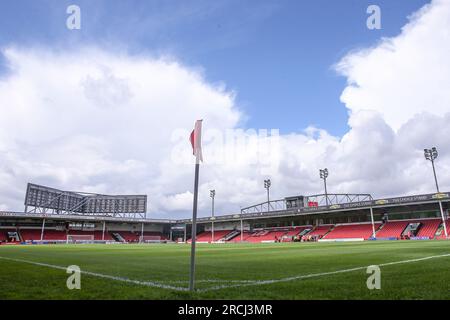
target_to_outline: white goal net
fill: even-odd
[[[140,241],[143,242],[147,243],[150,242],[160,242],[161,240],[161,236],[149,235],[145,235],[140,237]]]
[[[94,241],[94,235],[67,235],[67,243],[93,243]]]

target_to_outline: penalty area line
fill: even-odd
[[[116,276],[109,275],[93,272],[80,270],[81,273],[87,275],[95,277],[100,278],[117,281],[138,285],[157,288],[174,290],[177,291],[188,291],[188,288],[184,287],[180,287],[168,285],[156,282],[135,280],[127,278]],[[44,263],[37,262],[28,260],[4,257],[0,256],[0,259],[10,261],[24,263],[33,265],[67,271],[67,267],[63,267],[61,266]]]
[[[280,279],[266,280],[257,280],[246,283],[235,284],[229,285],[221,285],[213,287],[202,289],[196,290],[199,292],[205,292],[223,289],[253,286],[270,284],[305,279],[338,274],[342,273],[346,273],[356,271],[367,269],[370,266],[365,266],[363,267],[358,267],[347,269],[333,271],[313,274],[303,275],[294,276]],[[421,258],[411,259],[379,264],[376,265],[380,267],[402,264],[410,263],[428,260],[438,258],[446,257],[450,257],[450,254],[445,254],[441,255],[431,256]]]
[[[196,292],[205,292],[223,289],[261,285],[293,281],[298,280],[345,273],[367,269],[368,265],[362,267],[358,267],[333,271],[327,272],[303,275],[293,276],[285,278],[268,280],[230,280],[206,279],[196,281],[198,282],[221,282],[223,281],[234,282],[237,284],[226,285],[222,285],[201,289],[197,289]],[[104,274],[81,270],[81,273],[92,276],[105,279],[123,282],[144,286],[179,291],[188,291],[189,289],[185,287],[179,287],[151,281],[146,281],[134,280],[122,277],[107,275]],[[380,267],[417,262],[444,257],[450,257],[450,253],[441,255],[431,256],[420,258],[377,264]],[[66,267],[44,263],[21,259],[4,257],[0,256],[0,259],[30,264],[45,267],[67,271]]]

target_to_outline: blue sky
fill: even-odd
[[[402,0],[317,0],[313,1],[235,0],[138,0],[21,0],[0,1],[0,210],[16,210],[22,207],[24,189],[28,181],[62,189],[111,194],[148,194],[149,214],[160,217],[186,217],[192,205],[192,155],[187,138],[196,119],[204,119],[204,162],[200,181],[199,210],[201,215],[209,214],[209,189],[217,190],[217,213],[236,213],[242,207],[266,200],[263,179],[272,179],[271,195],[277,198],[298,194],[316,194],[323,191],[318,169],[329,168],[329,191],[341,193],[371,193],[375,197],[381,197],[432,192],[434,187],[429,164],[423,159],[423,149],[437,145],[440,154],[437,166],[442,190],[450,189],[450,146],[449,141],[450,69],[450,1]],[[373,31],[366,28],[367,8],[372,3],[381,7],[382,29]],[[66,9],[71,3],[81,6],[81,30],[68,30]],[[280,129],[280,135],[271,140],[253,137],[252,129]],[[243,145],[228,136],[229,131],[242,134]],[[321,130],[306,130],[311,125]]]
[[[80,45],[93,44],[113,50],[120,48],[136,54],[145,53],[155,55],[168,54],[188,65],[201,68],[207,80],[214,83],[225,83],[228,88],[237,91],[237,103],[247,116],[244,126],[248,128],[279,128],[281,133],[298,132],[311,125],[326,129],[331,134],[340,136],[347,132],[347,110],[338,99],[345,85],[345,79],[336,74],[332,66],[349,51],[376,44],[381,37],[396,36],[407,21],[407,16],[429,2],[424,0],[407,0],[367,1],[363,0],[269,1],[263,0],[239,1],[235,0],[201,1],[137,1],[102,1],[18,0],[1,2],[0,19],[0,46],[43,46],[66,49]],[[82,31],[70,31],[65,28],[66,9],[69,4],[78,4],[82,11]],[[366,9],[369,4],[378,4],[382,11],[382,30],[373,31],[366,28]],[[4,66],[0,71],[5,72]]]

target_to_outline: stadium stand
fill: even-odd
[[[207,231],[205,232],[204,232],[197,234],[197,239],[196,237],[197,242],[207,242],[211,241],[211,237],[212,238],[211,232]]]
[[[224,241],[230,241],[239,235],[240,235],[240,231],[238,230],[232,230],[231,232],[224,237],[223,238]]]
[[[67,233],[67,234],[75,236],[94,236],[95,239],[95,232],[93,230],[89,231],[75,230],[69,230]],[[100,238],[97,240],[101,240],[101,231],[100,234]]]
[[[143,235],[145,239],[146,238],[152,238],[156,240],[168,240],[168,237],[167,237],[160,232],[149,232],[145,231]]]
[[[295,236],[296,236],[307,227],[296,227],[291,230],[288,230],[282,237],[282,241],[285,242],[291,242]]]
[[[7,234],[5,230],[0,230],[0,242],[7,242],[8,240]]]
[[[97,240],[103,240],[103,231],[94,231],[94,239]],[[104,236],[104,240],[107,241],[112,241],[114,240],[109,232],[105,231]]]
[[[211,242],[212,238],[212,232],[210,231],[205,231],[197,235],[197,239],[196,237],[197,242]],[[223,239],[224,238],[234,230],[218,230],[214,232],[214,241],[218,241]]]
[[[287,232],[286,230],[282,231],[268,230],[262,230],[252,234],[251,236],[246,239],[246,241],[251,242],[273,242],[279,240],[281,240],[281,237],[285,235]]]
[[[252,236],[253,233],[248,231],[244,231],[242,235],[242,238],[243,242],[247,241],[248,238]],[[241,233],[239,232],[235,237],[230,240],[230,242],[235,242],[233,243],[240,242],[241,242]]]
[[[338,225],[322,238],[327,239],[348,239],[355,238],[353,239],[361,238],[367,240],[372,236],[373,229],[372,231],[372,224],[368,223],[362,224],[354,224]],[[375,223],[375,229],[378,229],[381,224],[379,223]]]
[[[113,233],[115,233],[121,234],[120,235],[125,241],[130,243],[139,242],[140,236],[140,234],[138,233],[133,232],[129,231],[118,231]]]
[[[53,230],[47,229],[44,231],[44,235],[43,240],[67,240],[67,235],[66,231],[58,230]],[[39,238],[40,240],[40,235]]]
[[[315,237],[321,238],[325,235],[331,230],[334,225],[319,225],[321,226],[317,226],[311,231],[305,235],[306,238]]]
[[[445,231],[444,233],[443,223],[440,231],[441,232],[437,237],[436,235],[436,239],[445,239]],[[450,234],[450,220],[446,220],[446,226],[448,234]]]
[[[35,241],[40,240],[41,236],[41,229],[25,229],[21,228],[20,231],[23,241]]]
[[[431,239],[433,239],[442,221],[443,220],[437,219],[432,219],[428,220],[419,220],[415,221],[421,223],[418,233],[415,235],[418,237],[428,237]]]
[[[18,229],[6,229],[4,231],[6,238],[6,242],[21,242],[22,240],[19,232]]]
[[[380,229],[376,232],[376,238],[393,238],[400,239],[401,236],[403,232],[410,222],[408,221],[389,221],[382,225]]]

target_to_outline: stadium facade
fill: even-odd
[[[391,198],[374,199],[368,194],[334,194],[287,197],[283,199],[270,201],[244,208],[236,214],[197,218],[197,242],[254,242],[299,241],[334,241],[388,239],[445,239],[445,229],[449,229],[450,192],[439,193],[415,195]],[[29,184],[25,198],[25,210],[21,212],[0,212],[0,242],[4,244],[31,243],[98,242],[118,243],[153,242],[190,242],[192,221],[189,219],[174,220],[162,219],[149,219],[145,217],[146,205],[146,196],[138,195],[115,196],[69,192],[37,185]]]

